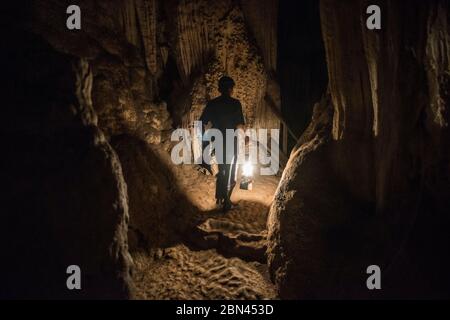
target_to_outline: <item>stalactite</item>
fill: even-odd
[[[236,85],[234,96],[241,101],[245,117],[249,125],[255,125],[257,107],[262,101],[265,95],[267,77],[262,58],[253,42],[245,24],[245,20],[242,10],[235,2],[227,1],[210,3],[205,1],[184,1],[178,8],[179,41],[178,46],[181,52],[181,59],[178,63],[187,79],[195,75],[199,68],[205,68],[201,76],[195,80],[192,92],[192,105],[183,122],[187,125],[198,119],[207,101],[219,95],[217,81],[222,75],[226,74],[234,78]]]
[[[129,1],[123,1],[121,13],[121,21],[123,30],[126,38],[129,42],[138,47],[140,42],[138,31],[138,26],[136,9],[134,0]]]
[[[207,24],[204,10],[205,2],[201,1],[184,0],[177,6],[176,26],[177,37],[176,50],[179,55],[179,60],[178,62],[180,70],[184,79],[187,79],[192,73],[194,71],[205,64],[206,62],[209,50],[208,31],[208,24]]]
[[[172,47],[170,52],[174,57],[181,80],[187,87],[193,80],[192,102],[182,123],[187,126],[198,118],[207,101],[218,95],[217,80],[225,73],[235,78],[237,84],[235,95],[241,102],[248,125],[269,128],[279,128],[279,121],[273,117],[269,108],[265,105],[264,98],[267,92],[267,74],[276,70],[276,19],[278,2],[274,0],[265,0],[260,5],[255,1],[247,2],[240,7],[238,2],[228,0],[215,2],[203,0],[179,0],[167,5],[168,15],[173,18],[173,23],[166,25]],[[145,56],[145,60],[150,73],[155,76],[158,72],[160,47],[157,42],[157,36],[160,27],[157,23],[157,0],[135,0],[124,2],[122,17],[124,32],[129,42],[141,49]]]
[[[158,70],[157,51],[157,43],[156,38],[157,30],[156,26],[157,22],[157,13],[156,0],[136,0],[136,7],[142,39],[143,46],[144,46],[145,59],[148,69],[155,76]]]
[[[262,53],[266,68],[270,71],[276,71],[277,57],[277,30],[278,8],[278,0],[241,0],[241,5],[244,12],[247,24],[251,30]]]
[[[121,16],[121,20],[123,31],[127,40],[135,46],[142,49],[146,65],[151,74],[155,76],[158,72],[158,66],[157,21],[157,4],[156,0],[133,0],[129,1],[123,1]]]

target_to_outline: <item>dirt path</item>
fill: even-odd
[[[271,299],[276,298],[275,288],[269,279],[264,255],[266,248],[266,221],[269,207],[278,183],[278,177],[257,177],[252,191],[240,190],[237,185],[231,200],[239,205],[225,215],[215,209],[214,192],[215,182],[214,177],[203,175],[189,168],[180,171],[177,175],[180,186],[193,204],[199,208],[196,219],[197,225],[183,243],[160,251],[157,255],[157,259],[150,259],[144,254],[134,254],[136,269],[133,276],[137,287],[137,299]]]

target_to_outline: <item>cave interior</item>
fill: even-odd
[[[14,299],[367,299],[450,298],[450,202],[450,5],[448,0],[414,1],[386,0],[310,0],[298,1],[276,0],[36,0],[8,8],[4,54],[6,84],[2,133],[3,218],[0,298]],[[280,170],[273,176],[256,175],[252,191],[235,188],[231,198],[238,206],[225,214],[215,210],[215,176],[197,165],[175,165],[171,159],[172,133],[179,128],[189,129],[200,116],[207,102],[219,95],[217,80],[226,74],[235,80],[234,97],[240,100],[247,127],[279,130]],[[368,290],[366,269],[375,264],[382,272],[382,290]],[[80,266],[83,290],[67,290],[67,267]],[[381,9],[381,30],[368,30],[366,7],[375,4]],[[68,30],[68,6],[75,4],[81,9],[81,29]]]

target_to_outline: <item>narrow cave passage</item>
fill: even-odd
[[[216,208],[214,195],[215,187],[215,178],[197,167],[186,165],[176,168],[174,179],[183,195],[193,207],[194,216],[191,227],[175,245],[157,249],[151,258],[146,253],[138,252],[133,255],[136,265],[135,281],[138,291],[138,297],[144,299],[266,299],[277,298],[276,289],[269,276],[266,257],[267,243],[267,217],[286,162],[276,176],[255,176],[253,191],[241,190],[237,185],[230,200],[238,206],[225,214]],[[319,4],[312,0],[298,4],[279,3],[278,31],[277,64],[273,66],[280,71],[274,73],[274,80],[280,84],[279,93],[281,97],[281,113],[256,113],[253,124],[273,122],[282,125],[283,119],[289,119],[286,123],[299,137],[306,129],[312,117],[314,104],[318,102],[325,92],[327,77],[325,56],[320,25]],[[172,106],[178,106],[178,110],[186,108],[185,101],[174,101]],[[285,146],[289,153],[296,141],[290,137]],[[168,76],[164,81],[172,82]],[[178,99],[184,95],[177,94]],[[281,144],[279,152],[283,152]]]
[[[383,29],[367,27],[367,1],[315,0],[78,0],[76,6],[61,0],[28,1],[23,7],[12,2],[6,22],[4,113],[0,127],[4,140],[0,164],[4,188],[1,214],[5,227],[1,236],[0,298],[13,299],[311,299],[448,298],[450,294],[449,258],[450,156],[449,107],[450,59],[449,0],[421,1],[378,1]],[[225,212],[218,210],[215,195],[216,177],[203,166],[192,163],[191,151],[202,146],[186,137],[196,135],[195,124],[211,105],[218,105],[225,100],[233,126],[270,131],[270,142],[279,134],[278,144],[263,147],[264,156],[279,155],[279,170],[265,176],[255,172],[252,191],[241,188],[238,180],[230,201],[238,205]],[[369,266],[378,266],[383,275],[383,290],[369,290],[365,277]],[[189,149],[187,163],[172,158],[180,140]],[[218,84],[225,76],[234,79],[233,91]],[[80,270],[73,279],[70,270]],[[69,277],[82,286],[67,282]]]

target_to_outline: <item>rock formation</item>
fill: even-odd
[[[330,102],[325,99],[322,106],[316,107],[317,115],[294,152],[285,171],[269,216],[269,245],[268,254],[272,277],[277,283],[281,298],[430,297],[448,297],[449,279],[444,271],[449,265],[448,257],[444,257],[449,245],[447,234],[449,219],[446,213],[449,203],[449,101],[448,97],[449,57],[449,9],[447,1],[412,2],[388,1],[377,1],[383,11],[383,28],[379,31],[368,31],[365,26],[365,9],[370,3],[366,1],[341,2],[324,0],[320,4],[322,29],[327,58]],[[383,293],[369,292],[366,287],[366,268],[371,264],[379,265],[383,273]],[[334,115],[326,122],[328,110]],[[348,12],[361,12],[349,17]]]
[[[267,70],[272,71],[276,69],[274,62],[276,58],[276,34],[275,29],[277,11],[270,9],[276,7],[276,1],[268,1],[260,2],[256,11],[254,3],[240,2],[231,0],[219,1],[198,1],[187,0],[178,2],[171,1],[166,10],[166,16],[174,18],[173,27],[175,33],[168,36],[175,51],[174,56],[182,82],[187,83],[192,80],[191,99],[186,102],[190,105],[179,108],[189,111],[183,114],[182,125],[186,127],[199,117],[207,101],[219,94],[217,88],[217,80],[224,74],[230,75],[236,81],[235,96],[241,101],[247,122],[251,125],[255,124],[256,113],[260,114],[268,109],[264,102],[264,97],[267,91],[267,82],[271,79],[268,75]],[[258,122],[269,122],[274,117],[270,113],[270,117],[260,118]],[[269,18],[274,24],[261,23],[264,17]],[[248,24],[255,33],[256,39],[249,31]],[[268,128],[274,128],[279,127],[272,122]],[[262,53],[255,42],[261,43]],[[268,29],[264,32],[262,26]],[[246,22],[246,16],[250,16]]]
[[[128,235],[131,251],[140,250],[153,251],[159,248],[163,248],[174,242],[179,240],[181,234],[191,226],[190,222],[193,218],[194,207],[178,187],[178,182],[174,175],[175,168],[170,164],[170,160],[166,150],[150,145],[143,141],[129,136],[117,136],[112,139],[112,145],[118,154],[122,165],[125,179],[127,183],[130,217]]]
[[[127,189],[118,157],[97,125],[97,117],[92,107],[91,94],[93,77],[89,63],[85,60],[58,52],[37,36],[24,32],[9,32],[8,41],[15,54],[10,54],[6,72],[9,81],[5,92],[10,103],[5,109],[5,122],[1,129],[5,138],[2,174],[5,190],[2,214],[9,232],[2,232],[1,297],[14,298],[66,298],[70,299],[87,298],[128,298],[133,286],[130,279],[131,258],[128,252],[127,240],[128,216]],[[82,274],[83,291],[70,291],[66,286],[67,268],[72,265],[80,266]]]

